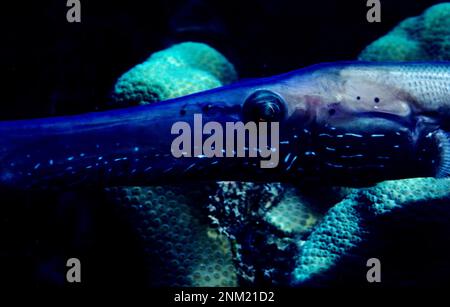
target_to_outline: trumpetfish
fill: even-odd
[[[384,63],[354,62],[339,62],[316,65],[274,77],[243,81],[228,86],[148,105],[70,116],[4,121],[0,122],[0,186],[16,189],[59,189],[71,186],[143,185],[208,180],[317,182],[323,184],[359,186],[372,184],[381,180],[430,176],[445,177],[450,174],[450,62]],[[235,158],[195,156],[191,157],[176,157],[170,152],[174,136],[170,131],[175,122],[185,122],[193,126],[195,114],[201,114],[203,121],[224,124],[228,122],[263,122],[279,124],[279,145],[276,151],[280,161],[274,168],[261,168],[259,163],[264,157],[245,157]],[[274,149],[259,141],[255,149],[244,144],[246,151]]]

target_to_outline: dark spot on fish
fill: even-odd
[[[205,113],[209,112],[212,108],[212,105],[211,104],[207,104],[202,107],[202,111]]]
[[[374,101],[375,103],[379,103],[380,101],[381,100],[377,97],[375,97]]]
[[[182,109],[180,111],[180,115],[183,116],[186,114],[186,110]]]
[[[359,100],[362,98],[359,96],[356,97],[358,101]]]
[[[336,112],[336,110],[334,109],[329,109],[328,113],[329,113],[330,116],[333,116]]]

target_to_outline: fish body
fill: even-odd
[[[382,180],[426,176],[448,176],[450,172],[450,144],[448,136],[450,125],[450,66],[449,62],[389,63],[344,62],[317,65],[278,76],[242,82],[212,90],[144,106],[71,116],[0,122],[0,186],[22,189],[39,188],[59,188],[84,185],[139,185],[208,180],[275,181],[318,182],[339,185],[368,185]],[[217,156],[206,157],[193,140],[192,151],[200,154],[177,157],[173,154],[174,124],[181,121],[196,130],[195,115],[202,115],[201,133],[209,122],[217,123],[224,127],[229,123],[243,122],[278,123],[278,130],[271,126],[264,134],[272,142],[262,144],[259,138],[256,147],[234,142],[248,155],[244,157]],[[273,167],[262,168],[260,162],[266,158],[249,154],[253,150],[259,152],[266,150],[276,152],[277,160]],[[223,139],[231,137],[224,132]]]

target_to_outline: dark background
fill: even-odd
[[[125,1],[81,0],[81,10],[82,22],[71,24],[66,21],[66,0],[50,1],[5,1],[0,8],[1,35],[0,62],[2,74],[0,118],[24,118],[85,112],[104,107],[107,101],[114,82],[123,72],[146,59],[149,54],[176,42],[190,40],[208,42],[226,55],[236,66],[241,77],[256,77],[277,74],[318,62],[354,59],[365,46],[388,31],[406,17],[418,15],[425,9],[438,1],[382,0],[382,23],[368,23],[366,19],[366,0],[349,1],[323,0],[300,1],[288,0],[171,0]]]
[[[66,20],[66,0],[53,1],[9,1],[0,5],[0,62],[2,77],[0,85],[0,119],[26,118],[87,112],[106,108],[110,93],[115,81],[123,72],[146,59],[150,53],[164,48],[173,43],[190,40],[207,42],[225,54],[235,64],[241,78],[266,76],[288,71],[319,62],[355,59],[365,46],[388,31],[405,18],[421,14],[424,9],[440,1],[382,0],[382,22],[369,24],[366,20],[366,1],[313,0],[309,1],[277,0],[201,1],[197,0],[151,1],[128,1],[81,0],[82,23],[69,24]],[[71,256],[90,260],[84,263],[83,271],[89,285],[140,285],[145,278],[141,255],[123,219],[103,201],[101,193],[88,191],[57,195],[23,193],[1,194],[0,213],[0,280],[2,284],[15,285],[51,286],[64,284],[65,260]]]

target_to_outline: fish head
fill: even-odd
[[[306,178],[332,184],[360,186],[369,185],[382,180],[434,176],[439,172],[441,161],[441,143],[439,139],[439,126],[436,120],[419,112],[411,102],[413,98],[403,91],[359,74],[344,78],[334,73],[294,82],[294,87],[288,83],[273,89],[273,95],[283,103],[280,121],[280,168],[295,179]]]

